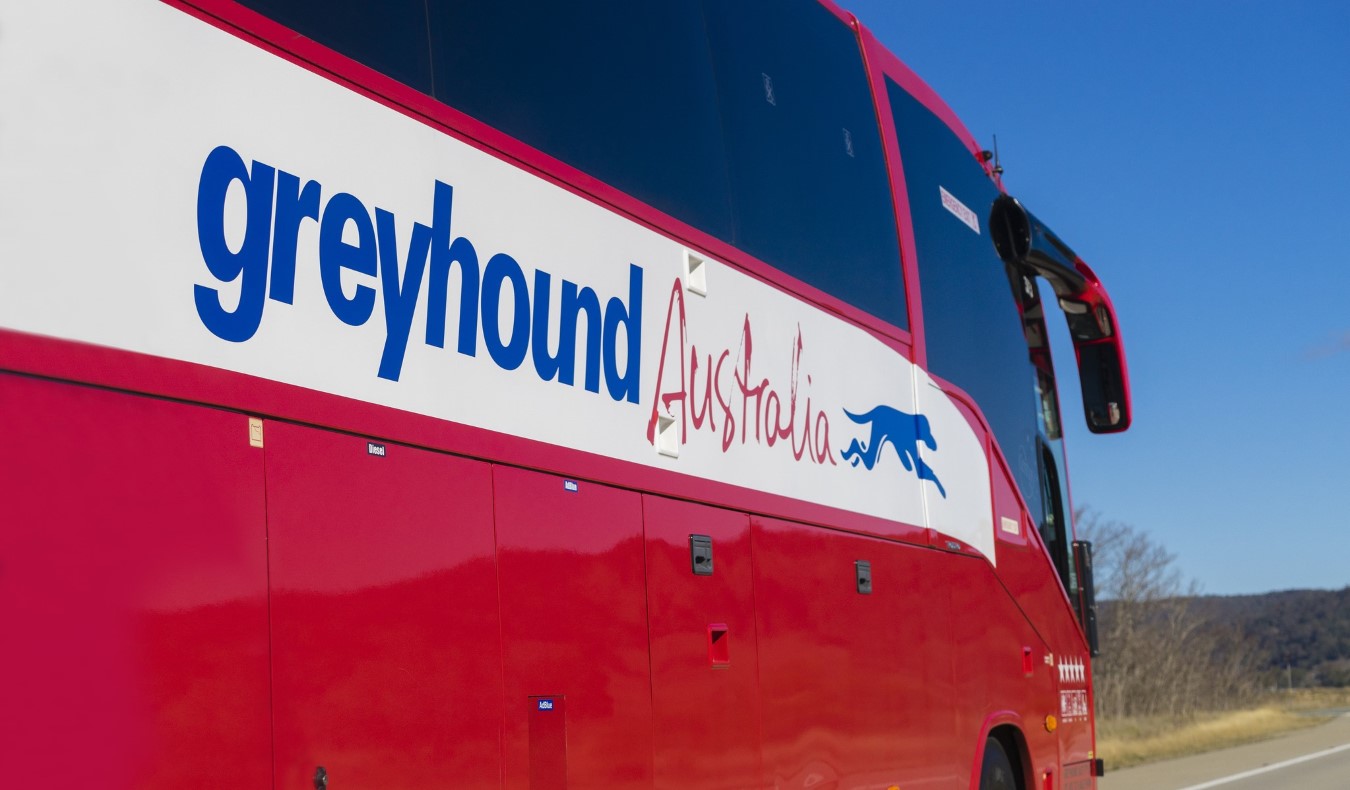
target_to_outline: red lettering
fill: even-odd
[[[752,321],[748,313],[744,316],[735,358],[729,345],[717,354],[709,353],[701,357],[697,346],[689,342],[682,282],[677,278],[672,285],[647,432],[648,442],[655,442],[657,424],[662,412],[671,417],[676,406],[680,409],[680,445],[688,442],[691,430],[718,433],[716,416],[720,412],[722,423],[720,434],[722,453],[729,452],[738,435],[742,446],[752,441],[772,448],[785,439],[795,461],[807,458],[811,463],[837,465],[830,438],[828,414],[813,411],[809,393],[804,399],[804,406],[799,413],[802,361],[805,345],[800,325],[794,337],[786,393],[766,376],[754,378]],[[724,388],[727,361],[731,360],[731,389]],[[698,379],[700,367],[704,376],[701,393]],[[672,371],[677,360],[679,367],[678,376]],[[667,362],[672,368],[668,381]],[[808,389],[812,379],[806,376]]]

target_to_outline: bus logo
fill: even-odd
[[[847,417],[857,424],[870,426],[870,433],[865,442],[855,438],[841,454],[842,459],[857,467],[860,463],[869,471],[879,463],[884,447],[889,444],[898,456],[906,470],[915,472],[919,479],[933,482],[942,498],[946,498],[945,490],[933,469],[926,464],[919,455],[918,446],[921,441],[931,451],[937,451],[937,443],[932,433],[929,419],[923,414],[910,414],[885,405],[880,405],[863,414],[857,414],[844,410]]]
[[[357,328],[371,322],[382,303],[384,341],[377,372],[379,379],[399,381],[419,304],[425,304],[425,346],[445,349],[448,322],[457,327],[456,350],[460,355],[477,358],[480,333],[490,361],[502,370],[532,370],[540,380],[576,385],[579,344],[584,354],[583,388],[599,394],[602,378],[610,399],[639,403],[643,268],[629,263],[627,292],[605,298],[594,288],[559,278],[560,308],[552,314],[554,279],[549,272],[524,266],[507,253],[481,251],[466,237],[452,233],[453,186],[434,180],[430,224],[414,222],[409,236],[399,240],[394,213],[328,187],[255,160],[248,164],[236,150],[222,145],[212,150],[203,164],[197,192],[197,228],[201,257],[212,280],[194,285],[194,303],[203,326],[221,340],[242,344],[257,334],[268,304],[294,305],[298,277],[317,278],[328,309],[338,322]],[[243,203],[242,241],[227,239],[227,197],[236,184]],[[462,283],[458,306],[449,303],[447,287],[452,269],[458,269]],[[561,336],[557,352],[550,351],[546,341],[553,330]],[[225,295],[226,285],[238,281],[238,297]],[[344,278],[357,283],[353,292],[344,291]],[[303,224],[313,225],[313,235],[299,232]],[[510,314],[502,315],[502,304],[510,305]]]

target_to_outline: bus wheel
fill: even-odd
[[[1012,764],[1001,741],[996,737],[989,737],[986,742],[981,772],[979,790],[1019,790],[1019,785]]]

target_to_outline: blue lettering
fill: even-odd
[[[542,271],[536,271],[534,299],[534,332],[532,340],[533,357],[536,370],[542,380],[551,380],[556,376],[559,382],[570,386],[574,384],[575,370],[577,325],[580,311],[587,311],[586,390],[598,393],[600,372],[600,337],[601,321],[599,299],[591,288],[582,288],[579,293],[576,284],[563,279],[559,326],[559,346],[557,355],[551,355],[548,350],[549,316],[551,296],[551,275]]]
[[[233,149],[221,145],[208,154],[200,177],[197,204],[197,219],[199,246],[208,271],[223,284],[242,278],[238,303],[232,312],[222,305],[218,289],[197,285],[194,289],[194,300],[199,317],[209,331],[227,342],[243,342],[251,338],[259,328],[263,311],[271,230],[273,188],[275,172],[271,167],[255,161],[250,169]],[[246,226],[243,240],[238,251],[232,251],[225,237],[224,218],[226,196],[229,187],[235,180],[243,184],[246,203]]]
[[[507,252],[494,253],[480,270],[479,254],[468,238],[452,236],[453,187],[436,180],[430,226],[414,222],[403,246],[399,241],[395,213],[376,207],[373,213],[354,195],[339,191],[322,204],[324,186],[259,162],[246,163],[236,151],[223,145],[208,154],[200,176],[197,201],[198,244],[208,271],[221,285],[239,280],[239,302],[228,310],[217,287],[195,285],[194,297],[199,317],[210,332],[229,342],[246,342],[258,332],[267,301],[294,304],[297,276],[306,276],[297,261],[317,261],[317,274],[328,309],[343,323],[357,327],[369,323],[378,297],[383,305],[385,337],[376,375],[397,382],[401,376],[423,288],[427,284],[425,345],[445,349],[452,271],[458,269],[457,352],[475,358],[480,331],[492,362],[504,370],[518,370],[528,355],[540,380],[575,385],[579,340],[584,344],[584,389],[598,394],[602,378],[612,400],[637,403],[640,384],[643,269],[630,263],[628,293],[603,302],[595,290],[561,278],[557,324],[550,320],[553,276],[540,268],[533,271],[533,294],[523,266]],[[242,187],[246,225],[238,249],[232,249],[225,235],[226,194],[237,183]],[[301,228],[307,219],[317,225],[317,249],[300,257]],[[501,315],[507,289],[511,303],[510,316]],[[550,350],[549,336],[557,326],[557,351]],[[584,336],[578,338],[580,321],[585,321]]]
[[[551,274],[537,269],[534,279],[533,332],[531,344],[534,367],[541,380],[549,381],[557,377],[560,382],[570,384],[575,366],[575,354],[574,343],[569,345],[565,337],[560,337],[557,355],[551,354],[548,349],[549,318],[551,295]],[[566,335],[566,325],[561,328],[561,334]]]
[[[330,308],[336,317],[348,325],[360,326],[370,319],[375,303],[375,290],[366,285],[357,284],[352,297],[347,297],[342,286],[342,273],[344,269],[373,278],[377,274],[378,256],[370,215],[362,203],[354,196],[347,193],[338,193],[331,198],[324,209],[320,227],[319,252],[319,264],[322,286]],[[343,240],[344,230],[349,222],[356,228],[356,244],[350,244]]]
[[[277,177],[274,239],[273,244],[269,298],[287,304],[293,304],[296,258],[299,230],[302,220],[309,219],[318,222],[322,186],[317,182],[312,180],[305,183],[302,190],[299,178],[284,171],[279,171]]]
[[[482,297],[482,311],[484,339],[491,357],[503,369],[514,370],[522,364],[525,358],[530,340],[529,333],[529,297],[523,272],[518,263],[506,253],[498,253],[489,260],[483,276]],[[509,342],[502,342],[499,315],[502,283],[510,279],[513,297],[513,315]]]
[[[574,344],[579,313],[586,312],[586,374],[584,388],[591,392],[598,392],[601,369],[601,341],[602,319],[599,298],[590,287],[582,287],[579,292],[575,284],[565,280],[563,284],[561,311],[561,327],[570,345]],[[573,381],[569,370],[565,383],[571,385]]]
[[[457,349],[460,353],[471,357],[476,355],[479,290],[479,268],[478,257],[472,244],[466,238],[460,237],[451,242],[451,218],[454,188],[436,181],[433,211],[432,251],[426,335],[426,345],[444,349],[448,291],[449,271],[454,264],[459,264],[460,278],[460,299],[458,341]]]
[[[630,263],[629,308],[616,296],[607,302],[604,319],[604,359],[606,383],[609,394],[616,401],[626,400],[635,404],[639,402],[641,343],[642,269]],[[627,348],[627,359],[624,373],[620,375],[617,368],[617,339],[620,326],[624,329]]]
[[[432,229],[415,222],[409,243],[402,281],[399,275],[398,251],[393,214],[377,207],[376,216],[381,281],[386,327],[386,338],[378,374],[382,378],[397,381],[399,377],[428,255]]]

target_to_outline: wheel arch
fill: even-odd
[[[974,754],[971,775],[971,790],[979,790],[982,764],[987,741],[991,738],[997,739],[1012,762],[1021,790],[1033,790],[1036,786],[1031,771],[1032,763],[1021,717],[1013,711],[999,711],[988,716],[982,725]]]

